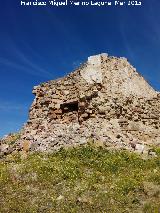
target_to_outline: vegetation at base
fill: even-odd
[[[160,213],[160,152],[157,150],[157,157],[144,160],[139,155],[125,151],[108,151],[102,148],[94,148],[90,146],[83,147],[71,148],[67,150],[63,149],[55,153],[50,154],[34,153],[29,153],[26,159],[20,154],[12,154],[1,160],[0,165],[0,212],[32,213],[77,213],[85,212],[86,213],[108,213],[113,212],[117,213],[130,212]]]

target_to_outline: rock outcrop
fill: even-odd
[[[33,91],[35,98],[29,112],[29,119],[23,130],[22,140],[30,141],[31,145],[31,150],[42,151],[51,151],[59,149],[60,147],[85,144],[90,140],[99,141],[104,145],[111,148],[115,147],[120,148],[138,150],[142,152],[145,145],[156,144],[160,141],[160,93],[156,92],[144,79],[129,63],[125,58],[110,57],[106,54],[97,55],[89,57],[87,62],[82,65],[76,70],[63,78],[47,82],[35,87]]]

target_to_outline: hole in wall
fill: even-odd
[[[78,113],[78,101],[73,101],[75,102],[65,103],[64,103],[60,105],[60,109],[62,110],[62,113],[74,112],[77,111]]]

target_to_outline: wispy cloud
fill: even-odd
[[[41,65],[38,64],[38,62],[36,64],[35,55],[35,51],[31,48],[30,47],[29,54],[27,54],[23,51],[21,50],[20,45],[15,42],[11,37],[7,37],[8,46],[10,47],[10,52],[13,52],[13,56],[12,59],[7,58],[2,56],[1,58],[0,56],[0,64],[4,65],[5,66],[11,67],[11,68],[20,70],[31,75],[45,77],[52,78],[53,76],[53,74]],[[38,61],[42,61],[41,60],[41,56],[40,58],[38,53],[37,55],[39,59]],[[23,43],[22,45],[26,47],[27,46],[26,44],[22,42]],[[28,58],[30,57],[28,56],[32,56],[32,60]]]
[[[129,58],[133,59],[134,57],[134,53],[129,40],[126,34],[126,30],[124,24],[120,23],[119,27],[121,35],[122,40],[125,48],[129,56]]]
[[[48,71],[42,68],[38,65],[35,63],[32,62],[34,61],[29,60],[25,54],[19,49],[18,48],[14,48],[14,53],[19,57],[19,61],[20,60],[25,64],[32,69],[33,74],[34,74],[38,75],[36,74],[44,75],[49,77],[53,76],[51,75],[53,74]]]
[[[17,69],[22,71],[23,72],[27,73],[31,75],[44,77],[48,76],[46,77],[52,77],[52,74],[42,69],[38,69],[38,67],[34,66],[27,66],[30,64],[25,63],[25,65],[20,64],[19,62],[17,63],[14,61],[12,61],[6,58],[0,57],[0,64],[4,66],[10,67],[11,68],[10,70],[16,69],[17,71]]]
[[[0,111],[1,113],[4,112],[20,111],[23,112],[21,111],[26,111],[28,108],[29,107],[24,104],[9,102],[0,102]]]

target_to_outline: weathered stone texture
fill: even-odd
[[[78,144],[85,144],[91,139],[103,142],[105,146],[132,149],[140,146],[136,144],[158,144],[160,129],[160,94],[153,89],[128,62],[125,58],[110,57],[106,54],[102,54],[89,57],[87,62],[75,71],[63,78],[56,80],[47,82],[35,87],[33,91],[35,98],[29,113],[29,120],[24,128],[22,138],[31,142],[31,149],[41,151],[50,151],[59,149],[60,147]]]

